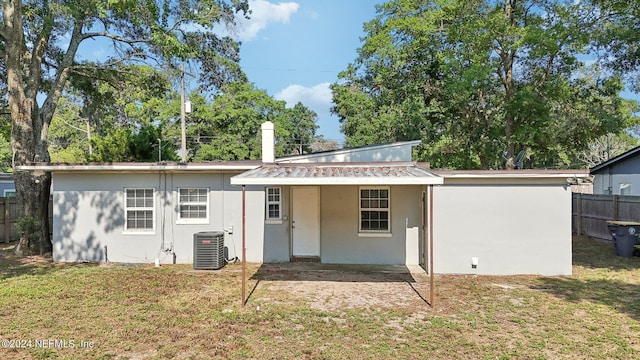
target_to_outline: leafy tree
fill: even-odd
[[[72,84],[61,99],[52,120],[49,133],[50,150],[52,162],[81,162],[88,161],[110,162],[133,161],[157,161],[159,157],[164,160],[176,160],[175,143],[166,140],[179,118],[179,98],[171,89],[171,84],[166,74],[148,66],[130,66],[119,67],[119,71],[123,76],[117,79],[79,79]],[[108,146],[115,141],[119,142],[114,150]],[[158,146],[163,146],[159,155]],[[126,128],[126,132],[118,131]]]
[[[328,140],[326,139],[321,135],[314,137],[314,140],[311,145],[311,152],[318,152],[334,150],[338,149],[338,145],[337,141],[333,140]]]
[[[8,137],[1,133],[0,134],[0,171],[5,173],[12,171],[11,162],[12,154],[12,150],[10,141]]]
[[[266,121],[273,121],[276,129],[276,157],[298,153],[301,141],[309,145],[317,129],[315,113],[299,103],[291,109],[286,109],[283,101],[276,100],[264,91],[255,88],[252,84],[245,82],[234,82],[223,87],[220,93],[215,96],[212,103],[208,104],[204,98],[195,94],[190,97],[197,111],[190,115],[187,133],[191,141],[188,147],[193,150],[192,159],[196,161],[260,159],[261,155],[261,146],[260,125]],[[303,146],[303,151],[308,147]]]
[[[282,125],[286,126],[289,134],[289,139],[283,139],[280,141],[288,141],[284,146],[283,151],[286,153],[283,155],[292,154],[302,154],[312,152],[312,145],[318,125],[316,124],[317,114],[313,111],[309,109],[300,102],[299,102],[292,108],[285,110],[285,116],[287,121]]]
[[[516,153],[525,150],[531,166],[567,166],[590,140],[632,125],[637,120],[631,116],[632,105],[620,99],[621,79],[584,67],[578,57],[590,43],[589,34],[597,19],[592,7],[577,3],[554,1],[517,0],[491,1],[434,0],[418,2],[396,0],[378,6],[376,18],[365,25],[366,37],[355,62],[339,75],[340,82],[332,85],[335,106],[333,110],[340,118],[347,143],[352,145],[422,138],[423,144],[417,155],[438,167],[463,168],[514,168]],[[604,105],[600,108],[593,107],[594,103]]]
[[[600,137],[589,143],[587,148],[581,151],[578,156],[579,160],[583,162],[589,169],[616,156],[621,154],[638,145],[638,139],[631,136],[628,134],[624,133],[619,135],[608,134]]]
[[[218,87],[242,74],[238,65],[238,44],[231,39],[218,37],[213,30],[217,24],[232,24],[237,11],[248,12],[248,2],[243,0],[125,1],[116,0],[110,1],[87,0],[60,2],[37,0],[3,0],[0,33],[1,67],[7,75],[2,79],[8,90],[8,106],[12,122],[13,166],[50,160],[48,149],[48,133],[55,109],[66,85],[74,77],[96,78],[104,74],[118,76],[117,65],[149,61],[168,63],[177,60],[194,59],[203,69],[202,83],[209,88]],[[26,214],[43,224],[37,242],[23,236],[15,250],[19,253],[43,253],[51,250],[48,225],[48,205],[51,174],[37,175],[23,171],[15,173],[17,196]],[[77,57],[80,44],[97,39],[109,44],[110,55],[105,61],[85,61]]]
[[[60,99],[51,123],[49,133],[49,149],[51,161],[55,163],[62,162],[76,163],[81,162],[85,162],[92,153],[91,138],[91,128],[87,119],[81,116],[81,106],[75,102],[72,96],[67,96]]]
[[[595,24],[597,25],[592,34],[593,38],[593,44],[600,55],[600,62],[609,66],[610,68],[623,73],[634,72],[638,70],[640,66],[640,34],[637,30],[640,25],[640,8],[637,1],[613,0],[588,0],[583,3],[589,6],[594,6],[599,16],[599,21]],[[634,81],[637,90],[638,83]]]
[[[107,136],[100,136],[92,140],[95,150],[90,159],[95,162],[110,162],[127,161],[131,156],[131,139],[132,135],[129,129],[123,128],[116,128],[114,132]]]

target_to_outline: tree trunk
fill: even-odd
[[[22,255],[44,254],[52,251],[49,226],[49,204],[51,181],[51,173],[37,173],[25,171],[14,171],[14,179],[18,201],[22,206],[22,216],[33,219],[37,222],[39,231],[35,235],[21,230],[19,242],[15,249],[15,254]],[[41,121],[38,108],[34,100],[27,99],[13,99],[10,95],[10,103],[22,101],[25,105],[22,112],[16,116],[12,113],[13,120],[12,125],[12,144],[14,155],[13,167],[37,162],[50,162],[46,137],[46,127]],[[30,102],[35,104],[29,106]]]
[[[35,234],[24,233],[20,234],[20,239],[15,249],[15,253],[19,255],[24,255],[43,254],[52,252],[52,245],[50,237],[49,214],[49,203],[51,179],[50,173],[45,173],[41,175],[35,175],[29,172],[16,172],[14,178],[16,185],[16,189],[22,189],[17,194],[18,201],[22,204],[23,210],[23,216],[32,218],[37,221],[39,231]]]
[[[42,56],[50,35],[51,25],[44,27],[30,54],[24,42],[21,1],[2,1],[3,30],[5,61],[7,76],[8,103],[12,121],[12,135],[13,167],[41,161],[49,162],[47,143],[48,122],[41,115],[36,101],[40,82]],[[17,198],[23,209],[23,216],[33,218],[39,225],[35,235],[29,231],[23,231],[14,252],[22,255],[43,254],[52,250],[49,228],[49,200],[51,180],[50,174],[38,174],[22,171],[14,171],[14,180],[16,187]]]

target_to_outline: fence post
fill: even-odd
[[[618,199],[618,195],[613,195],[613,220],[617,221],[619,217]]]
[[[577,231],[577,235],[580,236],[582,235],[583,231],[582,232],[583,227],[582,208],[582,193],[577,193],[576,209],[577,215],[576,214]]]
[[[10,240],[11,230],[10,223],[9,198],[5,196],[4,201],[4,242],[9,244]]]

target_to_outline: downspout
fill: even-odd
[[[427,215],[427,197],[428,185],[427,185],[421,195],[421,245],[422,243],[421,249],[420,258],[419,263],[428,274],[428,272],[427,247],[428,243],[427,224],[428,226]]]
[[[166,218],[165,217],[166,191],[166,178],[164,179],[165,183],[164,189],[162,185],[163,175],[163,171],[160,169],[158,169],[158,189],[157,193],[160,198],[160,206],[156,203],[154,198],[154,210],[159,213],[153,217],[159,216],[160,225],[159,223],[160,239],[160,248],[154,262],[156,267],[160,266],[160,257],[162,254],[167,252],[165,245],[165,237],[164,230],[165,222]]]
[[[246,232],[246,227],[245,214],[246,202],[245,197],[246,191],[246,185],[243,184],[242,187],[242,307],[246,306],[245,297],[245,292],[246,262],[246,248],[245,244]]]
[[[434,298],[435,288],[434,290],[435,283],[434,276],[435,278],[434,269],[434,254],[433,225],[433,185],[429,185],[429,248],[429,262],[430,288],[430,307],[434,309]]]

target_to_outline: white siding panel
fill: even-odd
[[[571,275],[571,201],[570,192],[566,187],[554,185],[546,186],[466,185],[464,186],[443,186],[434,188],[434,257],[436,273],[507,275],[516,274]],[[471,265],[471,257],[478,257],[478,267],[473,269]]]

